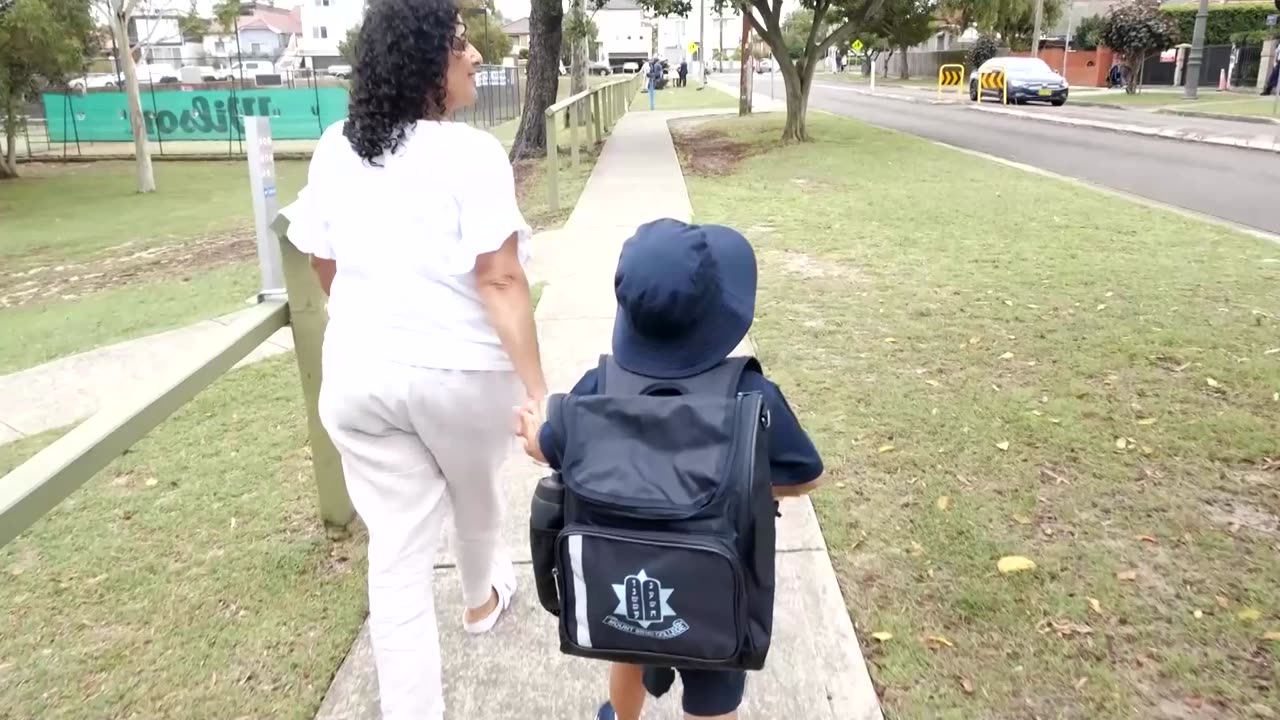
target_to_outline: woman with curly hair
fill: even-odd
[[[350,497],[368,528],[369,622],[385,720],[436,720],[443,717],[440,657],[432,589],[433,566],[444,521],[451,507],[465,611],[461,623],[470,634],[488,632],[511,602],[516,574],[500,546],[500,494],[496,475],[512,444],[514,406],[541,407],[546,393],[524,264],[530,230],[517,207],[512,168],[501,145],[492,135],[450,120],[454,112],[476,102],[475,74],[479,59],[453,0],[369,0],[358,39],[348,118],[324,131],[310,164],[307,187],[285,212],[291,221],[289,239],[310,256],[329,299],[329,321],[324,340],[320,417],[341,454]]]

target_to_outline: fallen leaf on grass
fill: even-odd
[[[1121,581],[1135,581],[1137,577],[1137,572],[1133,570],[1128,570],[1126,571],[1121,571],[1116,573],[1116,578]]]
[[[1032,570],[1036,568],[1035,562],[1030,559],[1023,556],[1005,556],[1000,559],[997,564],[998,571],[1003,574],[1008,574]]]
[[[951,498],[948,496],[941,496],[937,499],[935,504],[938,510],[945,512],[949,510],[951,506]]]
[[[1105,310],[1107,306],[1106,304],[1100,304],[1097,306],[1097,310],[1100,311]]]
[[[1142,542],[1146,542],[1150,544],[1158,544],[1158,540],[1154,537],[1149,535],[1136,535],[1135,539]]]
[[[881,631],[879,632],[875,632],[871,634],[871,637],[881,643],[886,642],[890,640],[894,637],[892,633]]]
[[[1089,597],[1085,597],[1091,610],[1095,613],[1099,615],[1103,615],[1104,614],[1101,606],[1100,601],[1095,598]]]
[[[1037,629],[1042,633],[1054,632],[1064,638],[1074,635],[1088,635],[1093,633],[1093,629],[1089,626],[1076,623],[1066,620],[1046,620],[1041,622]]]
[[[1263,633],[1261,639],[1265,641],[1276,642],[1280,642],[1280,631],[1270,631]]]
[[[925,639],[927,643],[936,648],[946,647],[951,648],[955,647],[954,643],[944,636],[930,636]]]
[[[1263,355],[1271,355],[1280,353],[1280,348],[1272,348],[1264,351]]]
[[[892,344],[894,344],[898,342],[896,338],[890,337],[884,339],[884,342]]]
[[[1228,609],[1230,605],[1230,600],[1224,596],[1218,595],[1215,599],[1218,606],[1223,609]]]
[[[926,384],[932,387],[939,387],[941,382],[934,380],[930,379],[925,381]]]
[[[1221,387],[1220,383],[1215,379],[1209,376],[1206,380],[1206,384],[1210,387],[1215,389]]]
[[[1019,524],[1024,525],[1028,525],[1032,524],[1032,518],[1026,515],[1019,514],[1012,515],[1013,520]]]
[[[1128,444],[1126,439],[1122,437],[1115,440],[1115,447],[1119,450],[1124,450],[1127,448]]]
[[[1014,358],[1014,353],[1010,352],[1004,352],[999,358],[1003,360],[1008,360]]]
[[[1010,447],[1010,441],[1002,441],[997,443],[996,442],[996,447],[1002,451],[1007,451]]]
[[[1259,620],[1261,617],[1261,612],[1254,608],[1246,608],[1241,610],[1237,614],[1237,618],[1243,622],[1253,622]]]
[[[152,487],[158,484],[158,480],[155,478],[148,478],[145,482],[146,487]]]
[[[1137,420],[1137,424],[1141,426],[1148,426],[1153,425],[1157,423],[1157,418],[1145,418]]]
[[[923,555],[925,551],[923,546],[918,542],[913,541],[911,545],[911,549],[910,554],[914,556],[918,557]]]
[[[1074,684],[1075,690],[1080,690],[1084,688],[1088,681],[1088,677],[1080,677]]]
[[[1204,614],[1205,613],[1201,610],[1198,609],[1193,612],[1193,617],[1198,620],[1203,618]]]
[[[966,678],[961,678],[960,683],[961,687],[965,694],[971,695],[975,692],[975,688],[973,682]]]
[[[878,453],[885,453],[893,451],[895,448],[895,446],[891,444],[887,444],[882,446],[878,448]]]

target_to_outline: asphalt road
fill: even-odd
[[[811,92],[810,106],[880,126],[1011,160],[1098,185],[1280,235],[1280,154],[1139,136],[1101,130],[1073,127],[970,110],[962,106],[917,104],[867,96],[818,82]]]

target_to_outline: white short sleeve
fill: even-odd
[[[529,241],[532,233],[518,206],[512,166],[501,143],[489,133],[477,132],[477,149],[472,158],[468,184],[458,193],[461,250],[467,257],[467,272],[473,268],[475,256],[497,251],[512,234],[517,234],[519,259],[523,265],[529,260]]]
[[[324,134],[317,146],[309,167],[307,184],[300,192],[297,199],[280,211],[290,222],[287,233],[289,241],[302,252],[324,259],[336,259],[331,234],[331,213],[338,206],[328,199],[337,182],[329,161],[332,153],[325,151],[325,145],[333,142],[333,129]],[[339,129],[337,136],[345,142]]]

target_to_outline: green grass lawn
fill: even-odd
[[[826,457],[829,484],[814,496],[823,530],[889,718],[1264,718],[1280,712],[1280,432],[1280,248],[1248,236],[945,149],[921,140],[812,112],[812,144],[779,146],[780,116],[713,121],[680,141],[696,220],[731,224],[749,234],[762,268],[754,337],[769,373],[781,384]],[[1002,576],[998,559],[1023,555],[1039,565],[1032,571]]]
[[[685,88],[678,88],[669,83],[667,88],[656,93],[655,106],[658,111],[668,110],[737,108],[738,99],[711,87],[702,88],[691,77],[689,83]],[[647,91],[642,90],[637,96],[632,106],[632,111],[649,111]]]
[[[1211,102],[1206,102],[1202,105],[1195,105],[1188,103],[1174,107],[1181,109],[1196,110],[1218,114],[1263,117],[1280,119],[1280,112],[1277,112],[1277,106],[1273,97],[1258,97],[1254,96],[1235,99],[1220,99],[1216,98]]]
[[[158,192],[145,195],[136,194],[133,162],[108,161],[91,163],[24,165],[24,179],[4,183],[0,197],[0,266],[11,272],[44,265],[83,261],[123,245],[133,252],[162,244],[178,244],[229,231],[252,228],[252,212],[246,164],[242,161],[218,162],[154,162]],[[282,161],[277,164],[280,202],[293,199],[305,180],[306,162]]]
[[[0,604],[6,611],[0,626],[0,707],[12,718],[311,718],[356,633],[366,609],[362,540],[329,541],[318,519],[298,375],[291,354],[228,374],[0,552]],[[49,433],[0,448],[0,476],[52,438]]]

